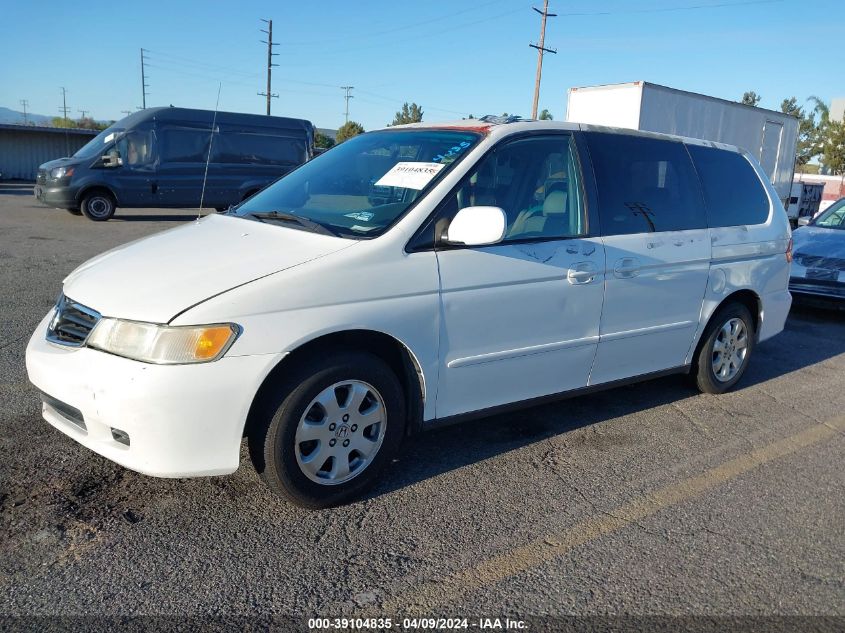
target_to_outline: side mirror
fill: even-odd
[[[486,206],[477,206],[462,208],[453,219],[443,237],[444,241],[449,244],[472,246],[488,245],[498,243],[504,238],[507,222],[505,213],[501,208]]]
[[[118,153],[114,151],[102,155],[102,163],[104,167],[111,168],[117,167],[122,165],[122,161]]]
[[[812,218],[809,216],[803,216],[798,218],[797,223],[798,226],[805,226],[809,224]]]

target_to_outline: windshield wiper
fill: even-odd
[[[250,212],[245,215],[256,219],[260,221],[271,220],[278,220],[284,222],[292,222],[298,224],[304,228],[317,233],[338,237],[338,233],[327,226],[304,217],[289,213],[277,211],[266,211],[262,212]]]

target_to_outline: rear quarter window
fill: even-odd
[[[769,216],[770,202],[765,189],[751,163],[740,153],[713,148],[690,145],[688,149],[693,160],[701,182],[707,207],[709,226],[714,227],[724,227],[761,224],[766,222]]]
[[[701,189],[690,158],[683,143],[679,142],[631,135],[591,132],[586,135],[598,189],[601,230],[605,236],[707,228]]]

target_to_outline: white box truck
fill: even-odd
[[[769,177],[784,206],[788,206],[793,178],[799,122],[797,118],[790,115],[704,95],[675,89],[642,81],[628,83],[572,88],[568,90],[567,121],[672,134],[735,145],[744,149],[756,157]],[[794,223],[797,219],[797,215],[790,218]]]

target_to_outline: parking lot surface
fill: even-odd
[[[775,616],[845,616],[845,312],[794,308],[783,333],[759,346],[739,389],[723,396],[701,396],[680,377],[665,378],[434,431],[411,439],[370,498],[328,511],[306,511],[273,497],[260,482],[243,450],[241,468],[229,477],[175,480],[154,479],[123,469],[76,444],[41,419],[38,395],[25,377],[24,347],[35,326],[52,305],[64,276],[80,263],[105,249],[193,220],[195,211],[123,210],[104,224],[43,207],[22,190],[0,194],[0,605],[0,615],[156,614],[420,617],[424,616],[489,617],[648,615]]]

